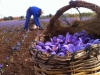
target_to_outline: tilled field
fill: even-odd
[[[6,23],[4,26],[3,23],[4,25],[3,21],[0,25],[1,29],[0,27],[0,43],[1,41],[0,46],[0,75],[34,75],[33,66],[33,60],[31,58],[29,51],[29,46],[30,42],[32,42],[37,35],[37,30],[30,31],[28,32],[22,31],[24,23],[24,21],[19,23],[16,26],[16,21],[15,24],[13,20],[11,23],[13,25],[10,25],[10,23],[6,22]],[[42,22],[43,27],[45,28],[47,24],[46,22]],[[44,30],[40,30],[40,34],[42,31]],[[8,23],[8,25],[6,24]],[[13,24],[12,23],[13,21]]]

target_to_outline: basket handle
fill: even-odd
[[[100,19],[100,7],[94,4],[83,1],[71,1],[68,3],[70,4],[63,7],[58,10],[57,11],[55,15],[50,19],[50,21],[47,26],[46,31],[44,31],[44,34],[50,33],[50,30],[51,32],[54,27],[55,23],[62,14],[66,11],[72,8],[81,7],[87,8],[92,10],[93,11],[97,14],[97,18]]]

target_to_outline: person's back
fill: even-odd
[[[37,7],[34,6],[29,8],[31,14],[36,17],[40,17],[41,13],[41,9]]]

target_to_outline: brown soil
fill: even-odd
[[[2,29],[0,29],[0,43],[1,41],[0,46],[0,64],[3,64],[3,68],[1,70],[5,71],[4,72],[0,74],[1,75],[34,75],[33,64],[33,60],[31,58],[29,51],[29,46],[30,42],[31,42],[35,39],[37,32],[37,30],[34,30],[28,33],[26,38],[25,39],[24,43],[22,44],[20,50],[16,50],[15,52],[11,50],[13,49],[10,49],[18,43],[16,42],[21,42],[19,41],[23,40],[23,36],[21,35],[25,34],[26,36],[26,32],[21,30],[22,29],[16,30],[13,32],[12,33],[10,31],[6,33],[4,33]],[[10,39],[9,41],[5,43],[5,41],[4,43],[5,39]],[[4,38],[2,40],[2,38],[4,35],[5,34],[7,34]],[[46,23],[43,23],[44,27],[46,26]],[[44,30],[40,30],[40,34],[42,31]],[[9,34],[7,33],[11,33],[12,34]],[[8,57],[7,59],[5,58]]]

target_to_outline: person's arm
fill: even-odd
[[[38,18],[34,17],[34,22],[36,25],[37,26],[41,27],[40,22]]]

